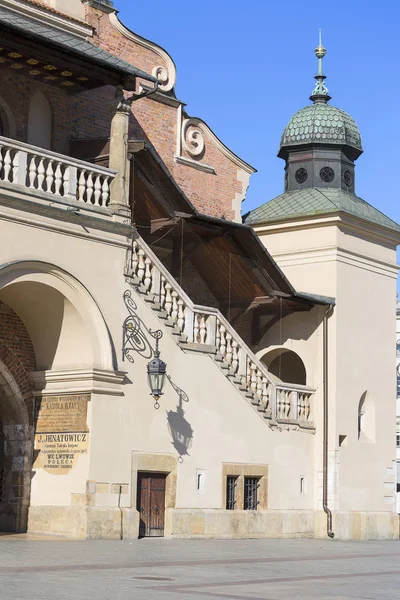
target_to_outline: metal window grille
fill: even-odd
[[[254,478],[246,477],[244,483],[244,510],[257,510],[258,499],[257,499],[259,483],[259,478]]]
[[[226,493],[226,510],[234,510],[236,507],[236,491],[237,477],[233,476],[227,476]]]

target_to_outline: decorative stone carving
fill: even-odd
[[[192,156],[198,156],[202,154],[205,148],[205,143],[203,133],[198,126],[196,121],[192,119],[187,119],[183,121],[182,132],[182,144],[184,149]]]
[[[154,67],[152,71],[152,75],[158,79],[161,83],[159,85],[159,90],[166,92],[171,90],[173,86],[170,83],[170,76],[169,72],[167,68],[161,65]]]

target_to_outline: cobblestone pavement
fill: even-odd
[[[351,542],[307,540],[184,540],[150,539],[134,541],[76,541],[30,538],[19,536],[2,536],[0,540],[0,600],[211,600],[352,600],[357,599],[368,600],[395,599],[400,597],[400,542]]]

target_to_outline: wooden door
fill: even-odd
[[[138,473],[137,502],[137,509],[140,515],[139,537],[162,537],[164,533],[165,494],[166,475],[157,473]]]

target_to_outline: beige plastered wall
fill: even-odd
[[[262,241],[297,290],[334,297],[336,304],[333,315],[329,320],[329,493],[331,508],[342,511],[393,511],[394,474],[392,469],[395,456],[395,323],[396,282],[397,272],[395,251],[396,241],[388,231],[348,218],[330,217],[256,228]],[[373,435],[368,439],[358,437],[358,407],[362,394],[367,390],[374,415]],[[316,491],[321,484],[321,437],[315,436],[316,478]],[[339,435],[346,436],[343,446],[339,446]],[[321,419],[316,419],[318,433],[322,424]],[[307,351],[302,351],[307,363]],[[301,343],[297,346],[301,357]]]
[[[72,276],[93,299],[93,311],[99,310],[106,324],[114,347],[117,368],[127,374],[119,396],[92,390],[88,410],[90,440],[88,454],[81,456],[69,474],[56,476],[37,469],[32,480],[31,511],[31,529],[39,531],[51,530],[66,533],[75,527],[74,534],[81,535],[85,527],[92,527],[98,537],[118,537],[120,513],[118,503],[123,510],[136,512],[136,490],[132,488],[133,453],[173,455],[177,461],[179,457],[168,426],[168,413],[177,411],[179,396],[168,381],[159,411],[154,409],[147,382],[146,366],[148,358],[133,354],[134,362],[122,361],[122,324],[128,313],[123,301],[123,293],[129,287],[123,274],[126,257],[127,237],[112,231],[100,231],[95,226],[82,227],[77,220],[52,211],[37,216],[25,214],[28,222],[14,222],[20,214],[9,207],[0,211],[1,259],[2,264],[26,260],[51,263]],[[278,510],[313,510],[313,434],[293,431],[274,432],[228,379],[208,355],[181,351],[169,330],[164,330],[160,348],[172,381],[186,393],[189,402],[183,402],[184,418],[193,430],[191,445],[177,466],[176,510],[223,510],[223,463],[261,464],[269,466],[268,508]],[[79,356],[79,340],[71,337],[60,356],[66,358],[57,362],[57,370],[79,368],[82,357],[74,364],[73,356]],[[132,289],[132,295],[137,305],[137,312],[146,328],[153,330],[163,326],[144,301]],[[39,275],[24,273],[24,284],[40,281],[42,285],[54,285],[43,275]],[[97,368],[105,368],[96,357],[96,344],[89,331],[87,337],[92,343],[90,358]],[[40,298],[31,298],[32,317],[42,314]],[[205,473],[205,485],[200,493],[196,487],[196,474],[199,469]],[[300,494],[300,477],[307,477],[308,494]],[[3,291],[12,300],[12,285],[0,280]],[[95,516],[105,524],[103,528],[95,528]],[[68,383],[68,393],[76,391],[73,383]]]

